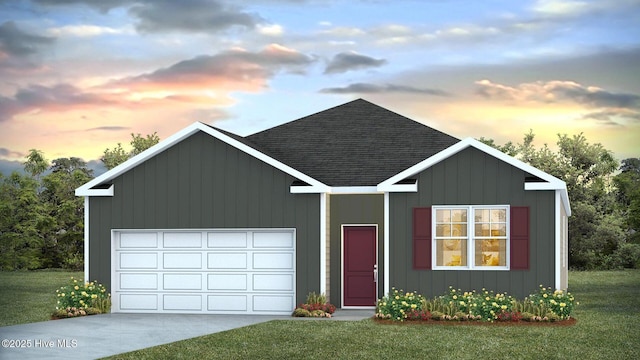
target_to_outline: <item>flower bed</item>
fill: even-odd
[[[309,294],[305,303],[298,305],[294,311],[292,315],[295,317],[323,317],[330,318],[335,311],[336,307],[326,301],[326,297],[323,293],[319,295],[314,292]]]
[[[448,293],[428,300],[423,296],[413,292],[406,292],[393,288],[391,292],[377,302],[375,319],[392,322],[419,321],[423,322],[462,323],[556,323],[561,322],[565,324],[576,322],[570,316],[576,302],[570,293],[545,287],[541,285],[538,291],[521,301],[502,293],[496,293],[483,289],[479,292],[463,292],[459,289],[450,288]]]
[[[56,309],[52,315],[52,319],[57,319],[98,314],[110,312],[111,302],[110,294],[106,292],[105,287],[97,282],[90,282],[84,283],[72,277],[71,278],[69,284],[62,287],[56,291],[57,304]]]

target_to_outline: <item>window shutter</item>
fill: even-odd
[[[510,270],[525,270],[529,269],[529,207],[516,207],[512,206],[510,212]]]
[[[413,268],[417,270],[426,270],[431,269],[431,251],[432,247],[431,240],[431,226],[432,220],[430,207],[424,208],[413,208]]]

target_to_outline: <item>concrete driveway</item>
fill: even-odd
[[[93,359],[132,351],[214,333],[274,320],[289,320],[293,319],[310,320],[310,318],[293,318],[289,316],[233,315],[192,315],[170,314],[106,314],[11,326],[0,327],[0,339],[2,343],[0,350],[0,359]],[[331,319],[318,319],[322,321],[340,320],[355,321],[373,317],[373,310],[338,310]]]
[[[94,359],[205,335],[277,319],[292,319],[288,316],[223,315],[133,314],[106,314],[4,327],[0,327],[0,339],[2,343],[0,350],[0,359]]]

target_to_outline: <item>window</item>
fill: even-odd
[[[509,206],[450,206],[444,207],[434,206],[432,211],[433,237],[432,249],[434,269],[508,269],[509,249]]]

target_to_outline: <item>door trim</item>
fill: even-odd
[[[344,233],[345,227],[374,227],[376,239],[375,240],[375,258],[376,260],[375,265],[379,265],[378,263],[379,235],[379,228],[378,224],[341,224],[341,256],[340,260],[341,276],[341,308],[346,309],[375,309],[375,304],[371,306],[344,306],[345,288],[345,282],[344,275],[345,277],[344,260],[344,244],[345,240]],[[378,280],[375,285],[376,301],[378,293],[380,280],[380,274],[378,274]]]

